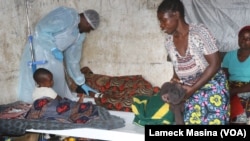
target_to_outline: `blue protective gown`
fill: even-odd
[[[56,93],[62,97],[65,97],[75,101],[78,100],[76,93],[72,93],[69,88],[66,79],[65,74],[65,70],[66,69],[71,78],[75,81],[76,84],[80,85],[85,83],[85,79],[84,75],[80,71],[80,61],[82,53],[82,44],[85,38],[85,33],[80,34],[79,32],[78,25],[80,21],[79,13],[71,8],[64,7],[60,7],[52,11],[38,22],[35,28],[35,32],[33,38],[33,46],[35,58],[35,61],[40,61],[44,60],[48,62],[45,64],[37,65],[37,68],[45,68],[49,70],[53,73],[54,83],[53,89],[57,92]],[[26,44],[21,60],[19,78],[18,95],[18,99],[25,102],[32,103],[32,92],[34,91],[35,85],[33,78],[33,73],[32,68],[27,65],[29,61],[32,61],[29,43]],[[56,47],[63,52],[64,58],[64,62],[57,60],[52,54],[51,49]],[[65,61],[65,68],[64,67],[64,63]]]

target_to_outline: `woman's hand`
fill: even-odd
[[[230,97],[232,97],[238,94],[238,89],[240,88],[230,88],[229,93],[230,91]]]
[[[177,78],[173,78],[169,81],[172,83],[180,83],[181,81]]]
[[[182,87],[186,90],[186,94],[185,95],[184,100],[186,100],[191,96],[193,95],[194,91],[192,87],[192,86],[187,85],[183,84]]]

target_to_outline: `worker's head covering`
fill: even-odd
[[[95,29],[99,26],[99,20],[100,22],[99,15],[95,10],[89,9],[90,10],[85,10],[83,13],[87,21],[91,26],[94,30]]]
[[[238,34],[239,37],[242,32],[243,34],[243,32],[248,30],[249,32],[250,30],[250,25],[246,26],[243,26],[245,27],[241,28]]]

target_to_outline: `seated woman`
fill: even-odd
[[[239,31],[238,36],[238,42],[239,48],[228,52],[227,53],[224,58],[222,64],[223,69],[227,75],[227,76],[229,80],[230,93],[231,101],[231,112],[230,119],[231,117],[231,122],[235,122],[246,123],[250,120],[250,104],[248,104],[250,97],[250,56],[249,58],[250,52],[250,26],[245,26]]]

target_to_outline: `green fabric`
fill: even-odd
[[[173,124],[174,122],[174,115],[169,109],[169,104],[166,103],[162,101],[161,97],[158,92],[157,94],[156,94],[152,96],[134,96],[133,99],[132,107],[132,111],[135,115],[135,117],[133,121],[134,123],[142,126],[147,125],[160,125]],[[155,116],[156,112],[157,113],[157,111],[159,116]]]

